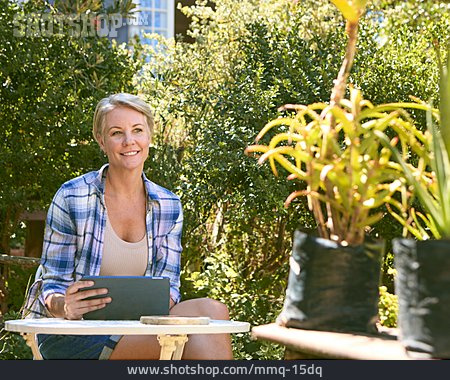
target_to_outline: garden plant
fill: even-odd
[[[363,331],[373,329],[376,304],[372,299],[379,296],[374,289],[378,289],[377,264],[383,252],[381,244],[376,248],[373,242],[367,241],[366,234],[369,228],[383,217],[384,213],[379,211],[380,206],[396,202],[396,193],[406,194],[406,183],[402,175],[402,166],[392,158],[392,151],[383,144],[384,133],[395,136],[401,146],[405,146],[411,138],[403,129],[413,127],[405,108],[424,108],[421,104],[394,103],[375,105],[363,98],[361,91],[350,86],[350,96],[346,100],[345,92],[356,50],[359,20],[365,9],[367,1],[332,1],[346,18],[346,29],[348,40],[345,55],[328,103],[314,103],[309,105],[291,104],[284,105],[280,110],[295,113],[271,121],[261,131],[255,140],[260,141],[276,126],[282,131],[270,138],[267,143],[249,146],[245,153],[262,152],[258,162],[269,161],[274,175],[278,174],[276,162],[289,173],[288,179],[299,181],[299,189],[291,193],[286,202],[287,207],[297,196],[307,196],[309,208],[314,215],[320,240],[301,232],[296,232],[291,262],[291,270],[284,308],[278,320],[281,325],[317,329]]]
[[[421,104],[427,111],[427,130],[423,132],[414,127],[402,131],[409,136],[408,143],[398,147],[383,133],[379,133],[385,145],[401,165],[405,179],[410,187],[409,192],[412,196],[394,204],[396,209],[390,211],[404,228],[405,232],[414,238],[394,239],[395,266],[397,270],[396,289],[399,299],[399,318],[400,338],[405,347],[414,355],[426,354],[433,357],[450,358],[450,346],[448,342],[450,331],[445,322],[450,314],[448,303],[450,298],[449,285],[449,277],[450,259],[448,255],[450,248],[450,114],[450,57],[447,50],[447,63],[439,66],[441,70],[439,110],[433,109],[431,105]],[[411,156],[415,158],[413,164],[404,158]],[[439,44],[436,49],[437,56],[440,63]],[[416,205],[422,210],[416,212]]]

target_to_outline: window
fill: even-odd
[[[155,42],[148,38],[144,38],[144,33],[157,33],[167,38],[174,37],[174,24],[175,0],[135,0],[138,7],[138,11],[134,19],[135,22],[130,22],[128,33],[128,37],[131,38],[136,34],[140,36],[142,43],[152,44]]]

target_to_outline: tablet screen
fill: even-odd
[[[108,293],[103,295],[96,296],[91,298],[111,297],[112,301],[103,308],[84,314],[82,319],[91,320],[139,320],[141,316],[156,315],[168,315],[170,302],[170,282],[168,278],[162,277],[132,276],[84,276],[81,280],[93,281],[95,286],[83,289],[104,288],[108,289]]]

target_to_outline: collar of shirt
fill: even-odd
[[[103,205],[105,208],[104,197],[104,192],[106,175],[109,165],[108,163],[102,166],[98,171],[88,173],[85,177],[85,182],[89,185],[94,186],[99,192],[102,196],[100,198]],[[151,203],[156,202],[160,205],[161,198],[158,190],[152,182],[145,176],[144,172],[142,172],[142,176],[145,186],[148,197]],[[150,211],[149,204],[147,208],[147,212]]]

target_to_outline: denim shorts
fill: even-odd
[[[121,337],[120,335],[52,335],[41,334],[37,335],[39,351],[44,359],[75,359],[108,360],[117,343]]]

